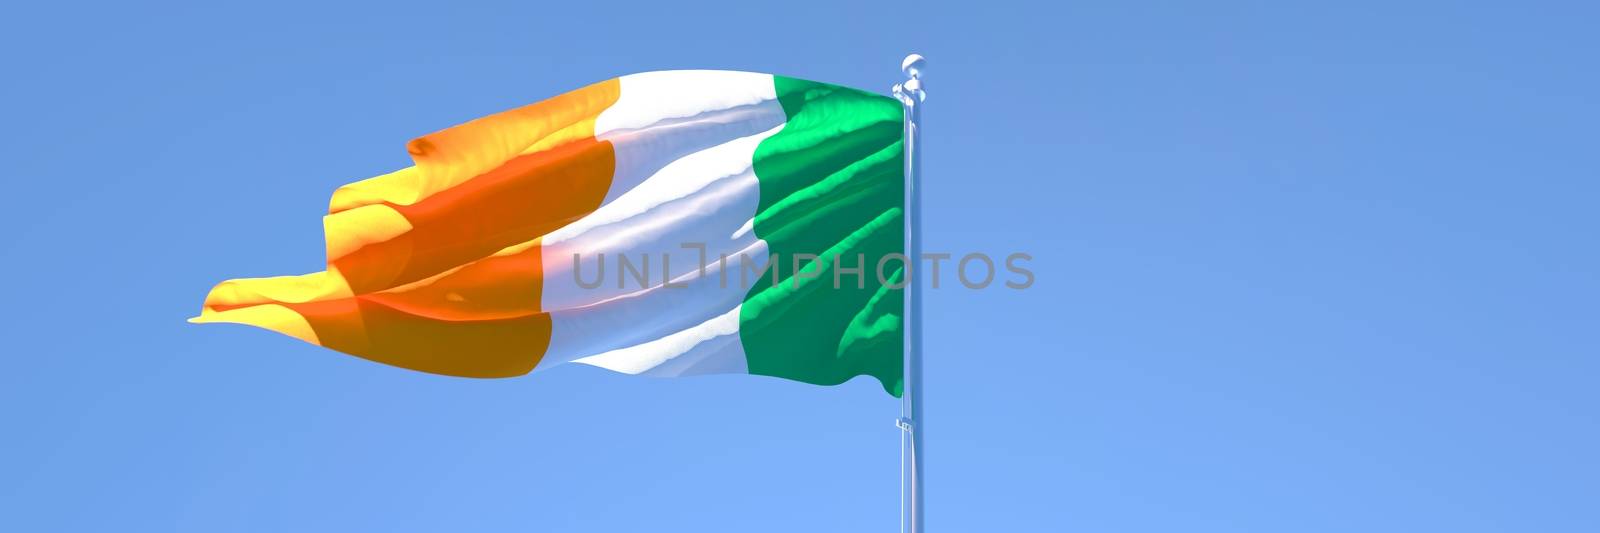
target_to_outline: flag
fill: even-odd
[[[831,386],[867,374],[897,397],[902,389],[904,250],[904,151],[901,103],[888,97],[834,85],[765,74],[724,71],[662,71],[623,76],[417,138],[407,145],[414,166],[337,188],[324,218],[326,270],[305,275],[227,280],[212,288],[195,323],[226,322],[256,326],[369,360],[430,373],[474,377],[510,377],[571,361],[631,374],[666,376],[745,372]]]

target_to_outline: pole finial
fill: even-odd
[[[902,63],[902,71],[909,79],[920,79],[921,71],[926,65],[926,59],[919,54],[913,53],[905,57]]]
[[[893,88],[893,94],[904,103],[912,105],[926,101],[926,95],[921,78],[923,71],[926,67],[927,61],[922,55],[913,53],[905,57],[902,63],[902,71],[909,79],[902,83],[896,84]]]

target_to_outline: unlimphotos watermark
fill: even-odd
[[[1034,284],[1036,275],[1025,265],[1034,257],[1022,252],[1008,254],[1001,260],[982,252],[966,253],[956,260],[952,253],[923,253],[917,262],[901,253],[870,254],[866,253],[832,254],[739,252],[735,254],[719,253],[712,258],[705,243],[681,243],[678,250],[670,252],[630,254],[622,253],[572,254],[572,275],[577,286],[584,289],[602,289],[613,281],[615,289],[662,287],[672,289],[715,283],[717,288],[736,287],[747,290],[757,284],[773,287],[785,282],[792,288],[866,289],[871,281],[874,288],[901,289],[926,273],[929,288],[940,289],[945,271],[941,265],[954,259],[955,277],[961,286],[974,290],[987,289],[999,282],[1008,289],[1025,290]],[[673,269],[674,256],[681,268]],[[1002,268],[1007,279],[999,280]]]

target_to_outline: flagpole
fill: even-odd
[[[904,114],[905,179],[904,194],[905,213],[904,228],[907,260],[905,274],[907,292],[903,312],[905,320],[904,334],[903,381],[901,415],[896,424],[902,431],[902,533],[924,533],[923,480],[923,440],[925,435],[922,396],[922,293],[919,264],[922,253],[921,234],[921,220],[920,109],[926,95],[920,78],[927,61],[919,54],[910,54],[903,60],[902,69],[908,80],[893,87],[893,94],[903,104]]]

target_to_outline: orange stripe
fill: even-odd
[[[413,140],[406,147],[424,176],[424,196],[441,191],[470,180],[529,150],[550,147],[581,139],[592,139],[594,135],[594,122],[600,113],[617,102],[621,94],[620,79],[613,78],[529,105],[481,118]]]
[[[548,346],[551,328],[550,316],[542,313],[526,316],[490,320],[456,321],[438,320],[403,312],[367,297],[285,305],[303,317],[317,336],[320,345],[381,363],[438,374],[472,377],[507,377],[525,374],[535,367]]]
[[[413,205],[390,206],[406,227],[385,240],[367,243],[344,256],[329,259],[343,273],[356,293],[372,292],[421,279],[489,255],[501,249],[537,238],[597,209],[607,193],[615,167],[612,144],[590,138],[542,152],[516,157],[506,164],[455,187],[436,194]]]
[[[409,205],[471,179],[518,155],[540,151],[569,142],[594,137],[594,120],[620,98],[620,80],[611,79],[519,108],[484,117],[413,140],[407,144],[416,166],[343,186],[335,192],[330,202],[329,213],[335,213],[366,205],[380,204]]]
[[[543,273],[540,242],[536,240],[428,279],[370,295],[365,298],[411,314],[439,320],[491,320],[527,316],[540,313]]]
[[[337,270],[293,277],[229,280],[211,291],[201,316],[192,321],[242,323],[276,331],[319,345],[375,361],[431,373],[475,377],[506,377],[524,374],[536,366],[548,346],[551,324],[548,314],[539,311],[542,266],[538,240],[422,281],[373,294],[351,294]]]
[[[335,193],[326,222],[329,270],[303,276],[231,280],[218,285],[207,298],[203,313],[193,322],[233,322],[263,327],[363,358],[425,372],[472,377],[503,377],[524,374],[536,366],[550,343],[551,320],[540,308],[542,266],[539,237],[599,208],[609,188],[616,162],[611,144],[593,139],[594,118],[620,97],[620,82],[611,80],[529,106],[477,120],[418,139],[408,146],[418,166],[346,186]]]
[[[394,173],[374,180],[392,179],[384,193],[364,198],[381,203],[357,205],[361,201],[336,197],[333,208],[344,209],[325,218],[328,260],[346,276],[357,293],[372,292],[424,278],[540,236],[597,209],[609,189],[616,162],[611,143],[593,139],[595,117],[620,97],[620,83],[613,79],[536,104],[466,123],[413,141],[409,147],[419,164],[415,170]],[[376,186],[359,182],[350,186],[368,193]],[[438,183],[447,183],[451,186],[433,191]]]

